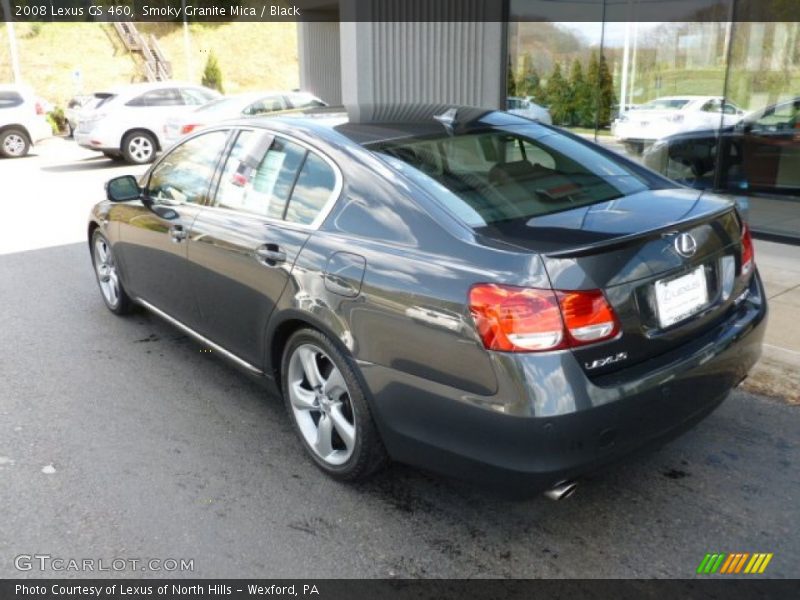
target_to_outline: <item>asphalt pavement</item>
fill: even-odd
[[[123,576],[252,577],[691,577],[707,552],[774,552],[765,577],[800,577],[799,443],[800,410],[785,403],[738,391],[700,425],[666,447],[583,480],[574,496],[559,503],[544,499],[511,500],[488,490],[398,465],[368,483],[352,487],[324,477],[304,455],[280,402],[243,374],[157,318],[143,312],[122,319],[105,310],[93,277],[87,244],[78,242],[25,250],[25,230],[38,225],[79,238],[80,221],[72,212],[86,213],[103,180],[120,169],[86,157],[88,167],[69,178],[60,171],[39,171],[34,188],[45,197],[32,198],[25,179],[34,162],[0,161],[0,180],[15,191],[0,198],[4,212],[15,202],[31,204],[13,209],[33,221],[1,222],[2,234],[18,240],[0,259],[0,577],[93,576],[99,573],[17,571],[14,557],[37,554],[66,559],[193,560],[194,571],[168,573],[125,569]],[[53,211],[34,210],[37,201]]]

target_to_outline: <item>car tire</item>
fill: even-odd
[[[644,142],[624,142],[624,146],[626,151],[630,154],[635,156],[639,156],[643,154],[644,150]]]
[[[26,133],[19,129],[11,128],[0,132],[0,156],[7,158],[20,158],[26,156],[30,149],[30,141]]]
[[[282,358],[281,376],[284,401],[295,430],[307,452],[318,467],[331,477],[344,481],[363,481],[388,464],[388,457],[373,420],[367,399],[353,362],[323,333],[311,328],[298,330],[290,337],[285,347]]]
[[[99,229],[94,231],[91,240],[91,255],[96,277],[103,300],[109,310],[118,315],[123,315],[131,313],[135,307],[133,302],[125,290],[120,279],[118,267],[109,241]]]
[[[157,150],[157,141],[153,135],[144,131],[135,131],[125,135],[122,142],[121,151],[125,161],[131,164],[147,164],[153,162],[156,156]]]

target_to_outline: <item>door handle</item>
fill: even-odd
[[[188,234],[182,225],[174,225],[169,228],[170,237],[173,242],[178,243],[186,239]]]
[[[275,266],[286,261],[286,254],[275,244],[267,244],[256,249],[255,253],[259,261],[269,266]]]

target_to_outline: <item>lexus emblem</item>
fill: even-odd
[[[674,239],[674,248],[679,255],[686,258],[693,256],[697,249],[697,243],[693,236],[687,233],[681,233]]]

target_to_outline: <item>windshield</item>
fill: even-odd
[[[650,188],[644,177],[632,169],[569,137],[549,131],[543,135],[538,131],[529,135],[518,131],[493,130],[486,132],[409,139],[380,143],[371,147],[395,168],[430,192],[449,210],[470,226],[481,227],[505,220],[534,217],[615,199]]]
[[[640,106],[638,110],[678,110],[683,108],[690,101],[687,99],[656,99]]]

